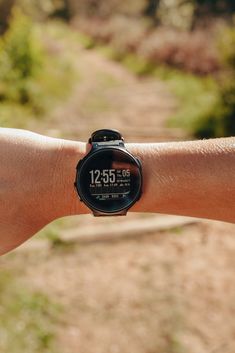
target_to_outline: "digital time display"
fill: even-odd
[[[131,206],[139,197],[141,189],[141,178],[142,178],[139,165],[135,158],[127,152],[113,147],[105,149],[99,149],[84,158],[78,170],[76,184],[81,198],[88,206],[93,208],[102,212],[116,212]]]
[[[108,199],[114,199],[121,198],[130,193],[130,182],[131,182],[130,178],[131,174],[130,169],[93,169],[89,171],[90,177],[90,189],[91,195],[96,196],[96,198],[101,200]]]

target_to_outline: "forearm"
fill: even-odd
[[[143,194],[141,199],[129,210],[135,212],[151,212],[183,215],[196,217],[209,218],[231,222],[235,222],[235,138],[214,139],[198,141],[145,144],[126,144],[126,147],[135,155],[139,157],[143,165]],[[73,183],[75,176],[75,168],[79,159],[85,155],[85,144],[78,144],[71,142],[65,142],[64,155],[62,159],[62,199],[61,193],[57,193],[59,198],[57,204],[61,204],[61,210],[65,214],[87,213],[91,211],[80,201],[73,187]]]
[[[221,220],[235,223],[235,138],[216,139],[185,142],[178,142],[154,144],[146,144],[130,147],[134,153],[136,152],[143,161],[144,183],[144,189],[143,196],[140,202],[133,207],[132,211],[149,212],[154,212],[206,218]]]

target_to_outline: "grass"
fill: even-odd
[[[218,88],[215,80],[211,77],[199,77],[194,75],[171,69],[160,68],[156,70],[155,75],[165,81],[174,95],[178,98],[178,108],[176,112],[169,120],[168,127],[180,127],[186,130],[191,134],[193,134],[199,121],[209,115],[217,101],[218,97]]]
[[[75,227],[79,227],[77,222],[74,226],[71,217],[66,217],[68,218],[61,218],[56,220],[49,224],[40,231],[37,234],[37,239],[45,240],[49,242],[50,246],[50,248],[54,250],[54,251],[69,252],[74,250],[77,246],[76,242],[67,240],[62,237],[62,233],[65,232],[70,229]],[[75,221],[75,216],[74,219]]]
[[[60,235],[63,228],[64,229],[66,227],[66,223],[67,224],[65,219],[61,218],[61,219],[56,220],[51,223],[44,228],[40,231],[38,233],[36,238],[48,240],[50,243],[52,247],[62,246],[66,244],[65,243],[62,239]]]
[[[58,319],[61,309],[58,305],[50,301],[47,296],[37,291],[33,291],[19,281],[16,275],[12,271],[6,270],[0,270],[0,314],[1,318],[0,325],[0,352],[23,353],[59,353],[59,349],[55,345],[55,323]]]

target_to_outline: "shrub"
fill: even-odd
[[[217,71],[219,67],[218,55],[211,39],[202,31],[197,31],[189,33],[165,28],[161,28],[152,32],[141,44],[138,50],[138,53],[152,63],[158,64],[163,63],[190,72],[203,75]]]
[[[195,135],[201,137],[228,136],[235,135],[235,28],[226,28],[222,33],[219,41],[219,45],[221,60],[224,66],[223,74],[218,79],[218,96],[217,101],[209,114],[200,119],[195,129]]]
[[[10,27],[0,39],[0,125],[4,126],[26,128],[28,120],[35,118],[44,118],[62,99],[66,99],[70,94],[73,83],[80,79],[69,53],[63,51],[63,48],[58,44],[61,37],[71,35],[58,24],[48,25],[50,24],[33,24],[31,20],[18,9],[14,9],[13,13],[10,20]]]
[[[43,58],[42,50],[34,34],[34,30],[30,19],[24,15],[22,13],[19,9],[14,8],[10,22],[10,26],[8,30],[0,40],[0,100],[10,100],[24,104],[30,101],[36,89],[34,81],[35,77],[39,74],[42,66]]]

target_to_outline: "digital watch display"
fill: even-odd
[[[125,215],[128,209],[140,198],[142,185],[141,161],[126,150],[121,134],[115,130],[97,130],[88,141],[93,145],[90,152],[78,163],[75,184],[76,189],[80,198],[92,211],[95,216],[106,215]]]

